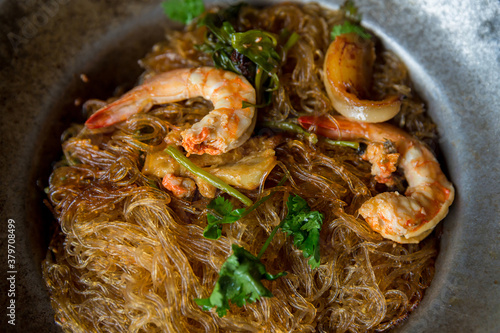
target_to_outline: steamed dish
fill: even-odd
[[[402,322],[419,303],[433,276],[438,243],[433,229],[445,217],[454,197],[454,188],[443,173],[432,151],[437,142],[437,129],[425,112],[425,106],[414,92],[405,67],[397,57],[381,47],[374,36],[362,28],[356,8],[349,2],[335,12],[313,4],[281,4],[260,8],[244,5],[204,10],[193,5],[185,18],[167,4],[165,8],[171,18],[192,21],[181,31],[171,31],[140,62],[144,70],[135,87],[106,101],[90,100],[83,106],[90,116],[85,124],[73,124],[63,135],[63,158],[54,167],[47,191],[58,226],[43,268],[57,322],[67,332],[357,332],[389,330]]]

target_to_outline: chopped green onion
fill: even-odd
[[[327,138],[323,138],[325,139],[321,140],[330,145],[334,145],[347,147],[355,149],[359,149],[359,142],[346,141],[342,141],[334,140]]]
[[[258,256],[256,257],[260,260],[261,256],[262,257],[270,243],[279,229],[283,226],[286,220],[287,219],[283,219],[280,223],[279,225],[278,225],[274,228],[259,252]]]
[[[295,32],[293,32],[290,36],[285,44],[282,49],[282,53],[285,54],[286,54],[291,47],[299,40],[300,36],[300,35]]]

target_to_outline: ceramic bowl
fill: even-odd
[[[0,0],[0,130],[1,136],[0,185],[2,280],[2,326],[13,332],[58,332],[41,272],[41,265],[51,237],[53,219],[43,203],[44,193],[52,163],[61,156],[60,135],[70,122],[83,122],[81,107],[75,106],[75,99],[104,98],[110,95],[116,86],[125,82],[132,86],[141,71],[137,62],[155,42],[162,39],[167,21],[158,1],[148,0],[111,1],[27,0]],[[456,188],[457,195],[449,214],[443,222],[435,277],[421,304],[396,331],[405,332],[500,332],[499,244],[500,188],[499,138],[500,134],[500,2],[492,0],[447,0],[397,1],[356,0],[364,17],[363,24],[378,34],[387,48],[392,49],[406,62],[417,89],[428,105],[430,114],[439,127],[441,147],[449,175]],[[7,265],[8,225],[15,226],[15,264],[12,270]],[[9,302],[15,300],[15,326],[8,325]],[[15,278],[15,297],[6,297],[11,284],[6,278],[13,274]],[[325,6],[338,7],[340,1],[322,1]],[[86,74],[90,82],[82,82],[81,74]]]

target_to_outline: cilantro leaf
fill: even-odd
[[[219,274],[219,278],[209,298],[201,299],[195,299],[195,302],[206,311],[216,306],[219,317],[223,317],[229,308],[229,299],[233,303],[240,307],[248,303],[252,303],[260,299],[260,297],[273,297],[272,293],[262,284],[261,280],[274,280],[287,274],[283,272],[273,275],[267,273],[266,269],[259,259],[243,248],[233,243],[232,247],[233,253],[222,266]]]
[[[205,10],[203,0],[167,0],[162,3],[162,6],[166,14],[170,19],[186,24],[190,23],[194,18],[202,14]]]
[[[331,39],[333,40],[338,36],[349,33],[355,33],[365,39],[369,39],[372,37],[371,36],[364,28],[357,24],[354,24],[349,21],[345,21],[342,25],[336,25],[332,28],[331,35]]]
[[[310,258],[308,262],[312,269],[319,267],[320,261],[319,241],[320,231],[323,221],[323,215],[317,211],[311,211],[309,206],[305,200],[299,196],[291,194],[287,202],[288,213],[282,224],[282,230],[290,236],[293,236],[294,246],[303,252],[304,258]]]
[[[234,223],[244,215],[245,209],[237,209],[233,210],[233,204],[228,200],[221,196],[220,196],[215,199],[211,201],[207,207],[212,210],[216,214],[208,213],[207,216],[207,220],[208,224],[204,231],[203,236],[209,239],[217,239],[221,237],[222,231],[222,224],[229,223]]]
[[[211,201],[207,207],[211,209],[214,209],[218,214],[223,215],[228,215],[232,212],[233,208],[233,204],[228,200],[225,198],[221,196],[220,196],[215,199]]]
[[[207,219],[208,225],[204,230],[203,237],[210,239],[218,239],[222,233],[222,224],[233,223],[249,214],[272,196],[276,191],[272,191],[270,194],[260,199],[251,206],[246,209],[241,208],[233,210],[233,204],[228,200],[221,196],[218,197],[210,202],[207,206],[212,212],[207,213]],[[283,185],[288,177],[284,176],[277,185],[278,186]]]

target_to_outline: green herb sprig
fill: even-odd
[[[346,0],[340,9],[343,11],[346,21],[342,24],[333,26],[330,36],[332,41],[337,37],[343,34],[351,33],[355,33],[365,39],[369,39],[372,37],[360,24],[362,17],[354,1],[350,0]]]
[[[305,258],[310,258],[308,262],[312,269],[319,267],[320,263],[320,255],[319,238],[324,216],[319,211],[311,211],[309,206],[305,200],[299,196],[291,194],[287,202],[288,213],[282,224],[282,230],[293,237],[294,245],[296,248],[302,251]]]
[[[269,274],[260,260],[266,250],[279,229],[281,229],[294,238],[294,245],[303,252],[304,257],[309,258],[309,263],[312,269],[319,267],[320,262],[319,241],[319,234],[323,220],[323,215],[316,211],[311,211],[309,206],[305,200],[299,196],[291,194],[288,199],[287,204],[288,212],[286,218],[282,220],[280,224],[274,228],[262,247],[257,256],[255,256],[243,248],[235,244],[232,245],[233,254],[223,264],[219,273],[219,278],[210,296],[202,299],[195,299],[195,301],[205,312],[215,307],[219,317],[225,316],[230,307],[229,301],[241,307],[248,303],[252,303],[263,297],[273,297],[272,293],[262,284],[261,280],[274,280],[288,273],[283,272],[273,275]],[[225,202],[220,201],[220,211],[230,212],[231,207]]]
[[[220,196],[211,201],[207,207],[210,211],[207,214],[207,221],[208,223],[204,230],[203,237],[210,239],[219,239],[222,233],[222,224],[228,224],[233,223],[246,216],[252,212],[271,197],[276,191],[272,191],[271,193],[263,197],[257,201],[251,206],[247,208],[243,208],[233,209],[233,204],[224,197]],[[287,178],[285,175],[277,185],[278,186],[283,185]]]
[[[195,18],[202,14],[205,10],[203,0],[169,0],[163,2],[162,5],[166,15],[172,20],[180,22],[184,24],[188,24]]]
[[[333,26],[330,37],[333,40],[338,36],[349,33],[355,33],[362,37],[362,38],[369,39],[372,37],[364,28],[357,24],[351,23],[350,21],[346,21],[341,25],[337,25]]]
[[[263,297],[273,297],[272,292],[262,284],[261,280],[274,280],[287,274],[285,271],[274,275],[268,273],[259,258],[253,255],[242,247],[235,244],[232,245],[233,254],[223,264],[219,273],[219,278],[211,294],[208,298],[194,300],[205,312],[215,307],[220,318],[226,315],[227,311],[230,307],[229,300],[238,306],[241,307],[248,303],[253,303]]]
[[[220,238],[222,234],[222,224],[233,223],[242,218],[245,211],[245,209],[241,208],[233,210],[233,204],[222,196],[219,196],[210,202],[207,208],[212,211],[207,214],[207,225],[204,230],[203,235],[206,238],[215,240]]]
[[[187,24],[199,17],[198,26],[206,26],[208,30],[204,44],[195,46],[200,50],[211,55],[215,66],[244,76],[255,86],[257,99],[257,107],[267,106],[271,101],[271,93],[279,87],[278,72],[290,48],[297,42],[300,37],[296,32],[291,33],[285,29],[278,36],[272,33],[258,29],[241,32],[235,31],[233,24],[240,10],[245,4],[240,3],[226,8],[215,13],[210,13],[200,16],[205,10],[202,0],[169,0],[162,3],[166,14],[170,19]]]
[[[199,26],[206,26],[209,31],[203,45],[198,46],[200,50],[212,55],[212,59],[216,67],[231,71],[244,76],[255,86],[257,98],[257,106],[270,104],[270,93],[279,87],[278,71],[289,50],[299,39],[299,34],[285,31],[279,36],[269,32],[256,29],[243,32],[236,32],[231,22],[237,16],[242,5],[240,4],[215,13],[208,13],[200,19]],[[235,61],[233,57],[240,58],[249,60],[241,68],[242,64]]]

